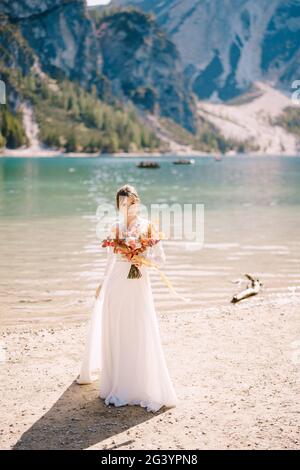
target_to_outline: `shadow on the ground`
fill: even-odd
[[[113,405],[106,406],[103,399],[99,398],[97,383],[81,386],[74,381],[45,415],[44,415],[25,432],[13,448],[14,450],[41,449],[72,449],[76,450],[85,449],[110,437],[125,431],[166,411],[168,409],[164,407],[155,413],[149,412],[144,408],[136,405],[117,407]],[[129,435],[118,447],[129,444],[133,441]]]

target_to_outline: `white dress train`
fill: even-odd
[[[130,267],[130,263],[119,255],[114,253],[111,247],[107,247],[107,261],[104,276],[104,280],[98,297],[95,301],[89,324],[84,354],[78,379],[77,384],[87,384],[95,380],[100,371],[100,398],[104,399],[106,405],[112,404],[116,406],[131,405],[140,405],[150,411],[157,412],[162,406],[173,407],[179,403],[169,373],[162,346],[158,321],[155,309],[149,273],[149,268],[144,265],[139,268],[143,276],[135,280],[127,278]],[[147,248],[143,255],[160,266],[164,265],[166,258],[161,240],[156,245]],[[134,225],[138,230],[147,231],[148,220],[138,217]]]

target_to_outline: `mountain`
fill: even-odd
[[[17,29],[37,57],[44,72],[55,78],[68,78],[76,81],[88,89],[95,85],[101,98],[105,95],[105,87],[106,81],[102,74],[102,60],[93,29],[93,23],[90,18],[84,0],[22,0],[16,1],[2,0],[0,4],[0,14],[2,14],[2,25],[6,22]]]
[[[103,61],[103,73],[109,80],[112,85],[112,91],[114,95],[127,97],[136,105],[146,110],[169,118],[182,125],[193,134],[196,130],[194,102],[185,83],[180,57],[176,47],[158,27],[153,18],[139,11],[130,10],[108,14],[95,21],[97,38]]]
[[[105,152],[162,151],[224,153],[232,152],[297,153],[300,123],[299,111],[289,107],[289,98],[283,94],[298,77],[299,67],[299,3],[294,0],[225,0],[177,1],[173,0],[147,1],[114,0],[108,7],[88,9],[85,0],[2,0],[0,4],[0,78],[5,82],[7,90],[7,105],[0,105],[0,147],[19,148],[33,142],[37,149],[45,145],[66,151]]]
[[[157,113],[172,119],[192,132],[196,130],[195,115],[192,108],[193,101],[187,92],[176,48],[159,29],[153,20],[143,13],[126,13],[111,16],[105,20],[109,22],[109,31],[104,31],[104,21],[99,21],[97,29],[84,0],[22,0],[18,1],[2,0],[0,6],[1,24],[8,24],[16,29],[37,57],[42,70],[52,78],[67,79],[75,81],[89,91],[96,86],[97,96],[109,102],[114,102],[115,98],[119,99],[128,98],[142,109],[153,110],[155,105]],[[130,51],[130,61],[124,52],[126,48]],[[122,86],[118,88],[117,81],[122,82]],[[116,68],[112,67],[113,62]],[[118,29],[118,34],[114,37]]]
[[[206,99],[227,101],[249,90],[255,81],[264,81],[290,93],[292,82],[300,77],[300,0],[183,0],[112,0],[111,6],[135,5],[145,11],[154,13],[159,26],[166,31],[177,47],[183,63],[185,73],[193,90],[200,99]]]
[[[6,85],[6,104],[0,106],[0,147],[12,149],[30,145],[30,149],[42,153],[55,149],[62,151],[107,152],[149,150],[156,151],[162,147],[161,143],[154,133],[137,115],[132,105],[123,103],[111,95],[108,78],[103,75],[101,56],[94,28],[94,24],[88,14],[84,2],[39,2],[31,0],[16,2],[2,2],[0,6],[0,77]]]

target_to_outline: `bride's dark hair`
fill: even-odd
[[[135,202],[139,202],[140,200],[140,198],[134,186],[127,184],[118,189],[118,190],[116,194],[116,204],[118,211],[119,209],[119,198],[123,196],[130,197],[134,198]]]

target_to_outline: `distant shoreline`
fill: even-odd
[[[182,158],[187,157],[200,157],[215,156],[220,157],[223,155],[216,153],[208,153],[191,150],[160,152],[127,152],[105,153],[93,152],[95,153],[81,152],[66,152],[49,149],[39,149],[21,148],[19,149],[7,149],[1,152],[0,153],[0,157],[20,157],[24,158],[55,157],[61,156],[62,157],[85,157],[92,158],[110,156],[119,158],[122,157],[147,157],[152,158],[165,156],[180,157]]]
[[[194,154],[190,153],[186,154],[170,153],[161,153],[157,152],[152,154],[138,153],[117,153],[113,154],[103,153],[104,154],[99,153],[95,154],[89,153],[65,153],[61,152],[53,154],[54,153],[42,153],[26,154],[16,152],[12,154],[10,153],[0,154],[0,158],[39,158],[52,158],[56,157],[69,158],[100,158],[109,156],[117,158],[124,158],[128,157],[133,158],[150,158],[148,159],[163,157],[165,156],[182,158],[201,157],[215,157],[220,155],[214,154]]]
[[[0,158],[49,158],[53,157],[80,158],[99,158],[107,156],[111,156],[117,158],[127,157],[134,158],[134,157],[141,158],[173,157],[184,158],[189,158],[193,157],[197,158],[206,157],[212,157],[220,159],[222,158],[229,157],[258,156],[262,157],[265,156],[300,157],[300,153],[294,154],[279,153],[275,155],[276,154],[257,152],[243,154],[232,151],[224,154],[218,153],[208,153],[190,150],[163,152],[155,152],[151,153],[147,152],[132,152],[102,153],[97,152],[93,153],[79,152],[72,152],[68,153],[49,149],[41,149],[41,150],[26,148],[27,149],[22,149],[7,149],[0,153]]]

